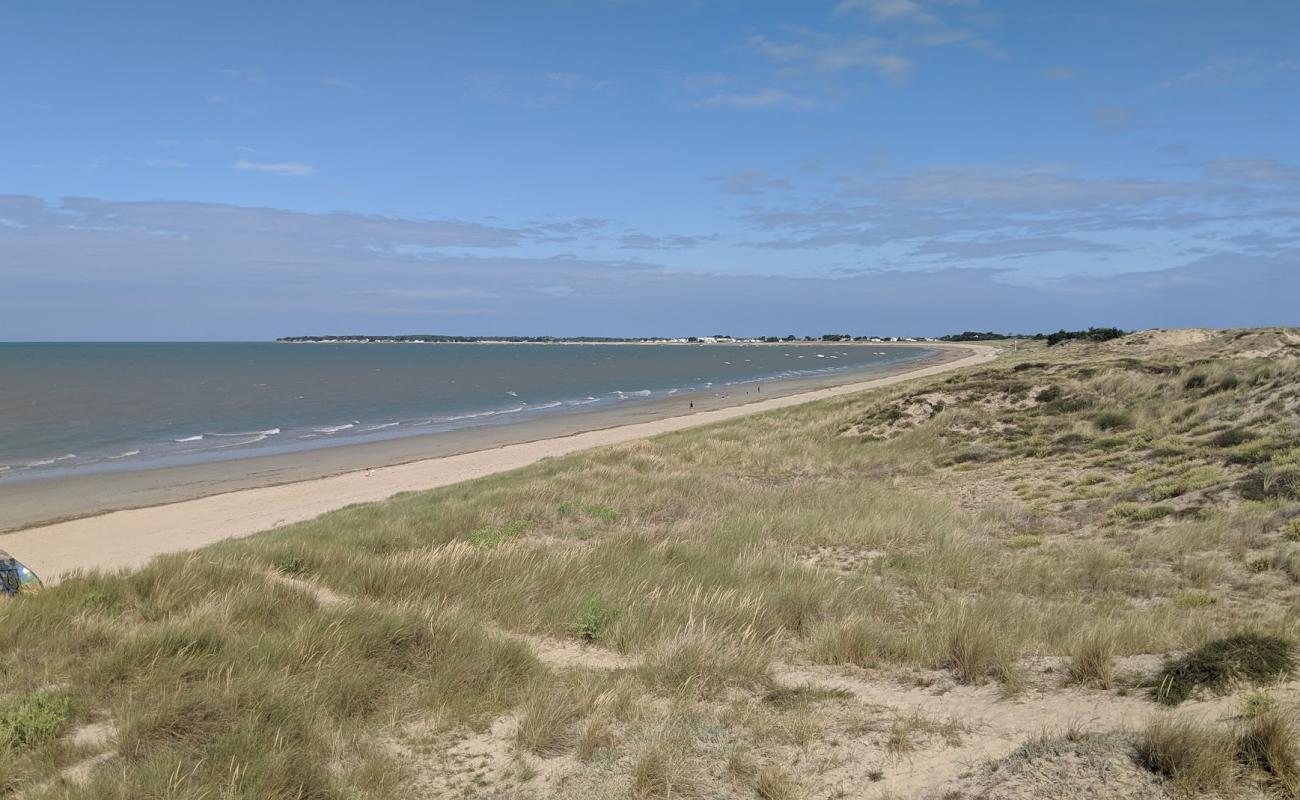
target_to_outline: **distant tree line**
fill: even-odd
[[[1017,334],[1011,333],[965,331],[959,334],[951,334],[939,337],[941,341],[952,342],[962,342],[1019,339],[1032,340],[1046,340],[1048,346],[1051,347],[1068,340],[1079,340],[1093,342],[1101,342],[1125,336],[1127,332],[1115,327],[1091,327],[1086,330],[1069,331],[1062,329],[1052,333]]]

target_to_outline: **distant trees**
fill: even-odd
[[[1092,327],[1083,331],[1067,331],[1063,329],[1046,336],[1048,348],[1067,340],[1080,340],[1092,342],[1101,342],[1119,338],[1125,335],[1125,331],[1114,327],[1100,328]]]

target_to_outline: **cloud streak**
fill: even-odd
[[[252,172],[295,177],[305,177],[313,175],[316,171],[315,167],[301,162],[255,162],[245,159],[241,159],[232,164],[232,169],[247,172]]]

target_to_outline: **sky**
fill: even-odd
[[[964,330],[1030,331],[1114,325],[1126,328],[1300,324],[1300,4],[1292,0],[1139,0],[1076,2],[972,0],[530,0],[526,2],[241,2],[6,0],[0,3],[0,340],[240,340],[304,334],[405,333],[600,335],[935,335]]]

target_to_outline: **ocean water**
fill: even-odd
[[[576,413],[695,391],[723,393],[751,384],[849,371],[888,369],[930,354],[931,350],[880,345],[595,345],[168,343],[0,344],[0,479],[21,480],[107,470],[148,468],[253,456],[517,421],[545,414]]]

